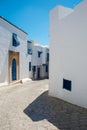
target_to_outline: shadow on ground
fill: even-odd
[[[47,91],[42,94],[27,107],[24,111],[25,114],[30,117],[33,121],[37,122],[38,121],[42,121],[40,120],[46,119],[55,126],[59,129],[62,130],[87,130],[87,109],[82,108],[68,103],[56,98],[50,97],[48,95],[48,91]]]

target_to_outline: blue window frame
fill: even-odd
[[[12,45],[16,47],[20,45],[20,42],[18,41],[17,34],[13,33],[12,38]]]
[[[28,54],[31,55],[32,55],[32,49],[28,49]]]
[[[31,71],[31,62],[29,62],[29,71]]]

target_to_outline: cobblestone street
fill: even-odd
[[[0,130],[87,130],[87,109],[82,108],[68,103],[56,98],[50,97],[48,95],[49,80],[41,80],[39,81],[33,81],[27,82],[23,84],[20,84],[7,87],[1,87],[0,90]]]

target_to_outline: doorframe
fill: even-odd
[[[9,51],[8,56],[9,57],[8,60],[8,83],[10,83],[18,81],[20,78],[20,66],[19,62],[20,54],[19,52]],[[15,59],[16,60],[16,64],[17,76],[17,80],[14,80],[13,82],[12,77],[12,60]]]

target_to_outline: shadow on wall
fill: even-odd
[[[41,120],[45,119],[47,120],[58,128],[58,129],[63,130],[67,129],[68,130],[77,130],[78,127],[78,130],[80,126],[79,126],[80,124],[83,129],[84,130],[86,130],[87,128],[87,110],[83,108],[81,108],[77,106],[70,104],[59,99],[51,97],[48,96],[48,91],[47,91],[42,94],[34,101],[24,110],[24,113],[28,116],[34,121],[36,122]]]

